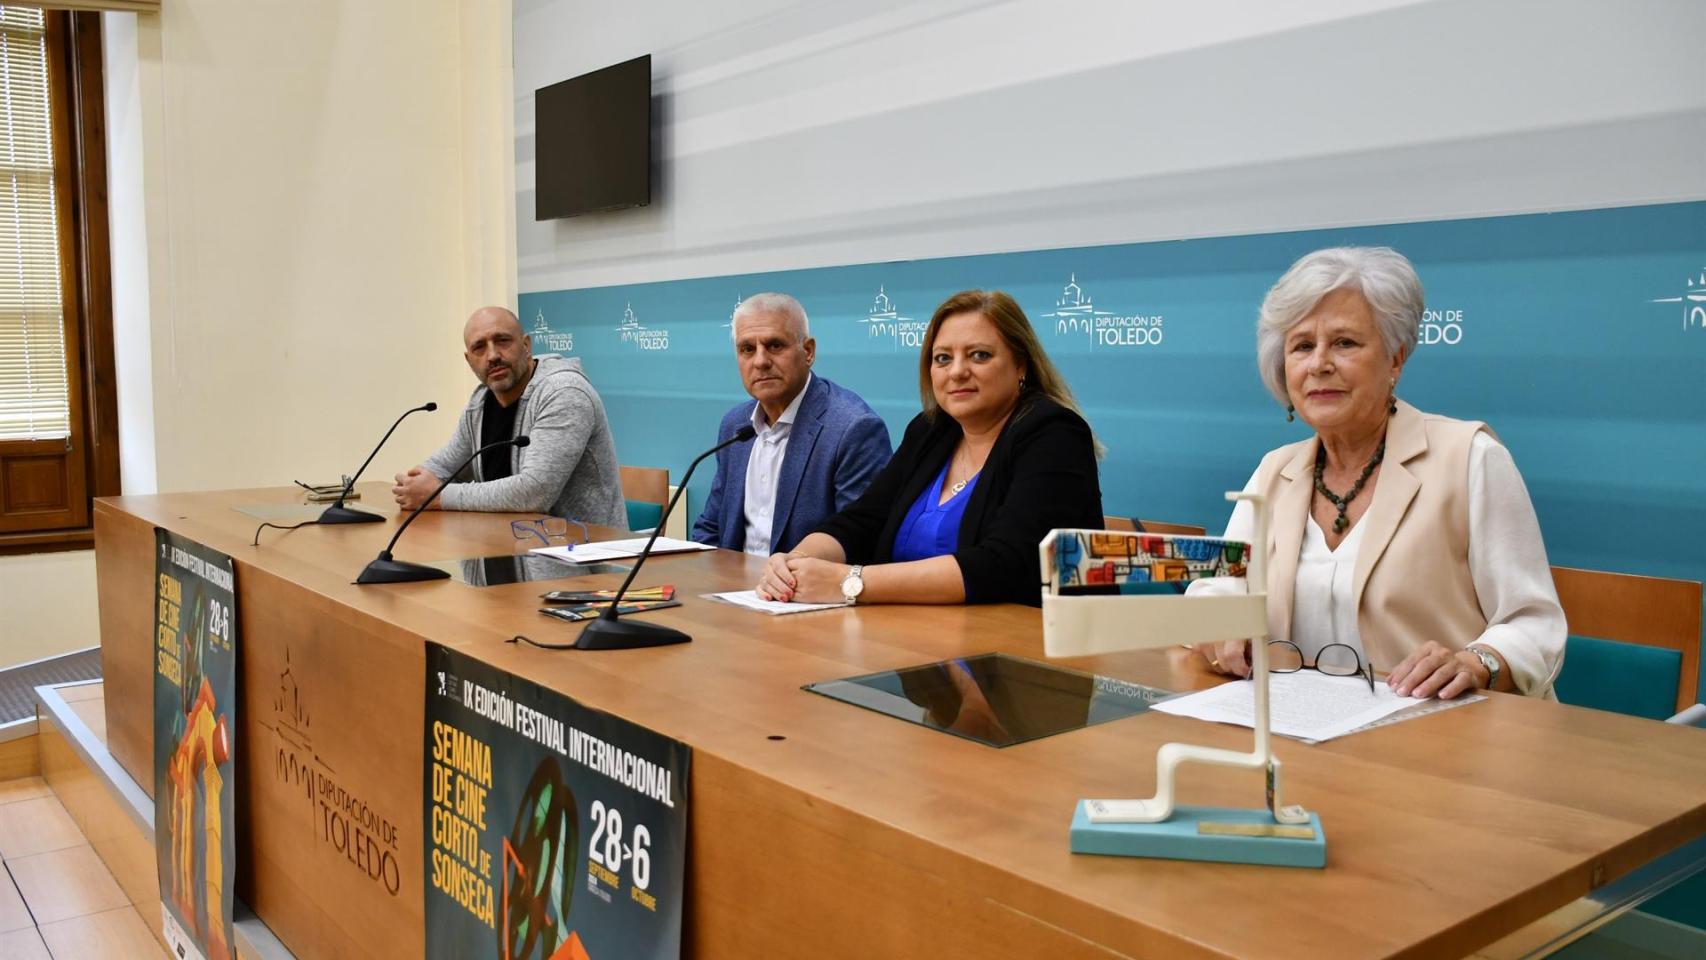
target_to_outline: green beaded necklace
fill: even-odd
[[[1348,492],[1342,497],[1336,495],[1325,486],[1323,479],[1323,474],[1326,456],[1324,444],[1319,446],[1314,468],[1314,488],[1336,507],[1337,515],[1333,525],[1333,534],[1339,534],[1350,524],[1345,515],[1349,505],[1359,494],[1372,473],[1383,460],[1385,447],[1385,438],[1383,437],[1376,451]]]

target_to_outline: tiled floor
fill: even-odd
[[[32,777],[0,782],[0,857],[5,871],[0,877],[0,958],[7,960],[64,960],[99,957],[151,958],[168,956],[151,935],[149,927],[42,778]]]

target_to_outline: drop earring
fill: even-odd
[[[1288,404],[1286,408],[1287,412],[1286,419],[1287,422],[1292,422],[1295,420],[1294,411],[1294,405]]]
[[[1395,394],[1396,382],[1395,377],[1391,382],[1392,391],[1389,395],[1389,414],[1396,414],[1397,410],[1397,403]]]

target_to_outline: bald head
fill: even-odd
[[[497,397],[500,403],[507,406],[517,400],[533,372],[530,337],[524,333],[515,314],[504,307],[488,306],[475,311],[466,322],[464,329],[465,357],[472,371]]]
[[[518,317],[508,309],[498,306],[487,306],[474,311],[464,325],[464,338],[465,346],[472,342],[471,338],[476,329],[488,331],[495,328],[505,329],[518,339],[522,337],[523,333]]]

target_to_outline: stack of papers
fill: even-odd
[[[732,604],[771,615],[785,615],[847,606],[846,602],[824,603],[786,602],[765,600],[760,598],[755,591],[749,590],[705,595],[706,598]]]
[[[1312,669],[1270,676],[1270,729],[1276,734],[1314,742],[1329,740],[1371,725],[1382,725],[1402,710],[1417,716],[1485,698],[1463,697],[1451,702],[1399,696],[1378,679],[1371,695],[1365,678],[1328,676]],[[1226,683],[1216,687],[1156,704],[1151,709],[1171,714],[1254,728],[1254,683],[1248,680]],[[1413,710],[1427,704],[1433,709]]]
[[[648,538],[641,537],[628,539],[534,548],[531,552],[579,564],[637,557],[644,548]],[[659,536],[652,548],[652,554],[715,550],[715,546],[684,540]]]

